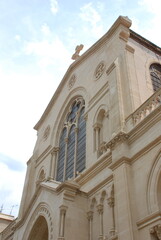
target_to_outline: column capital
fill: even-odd
[[[108,198],[107,199],[108,204],[110,207],[114,207],[114,197],[112,196]]]
[[[67,213],[66,212],[68,208],[67,206],[63,205],[62,205],[59,207],[60,209],[61,214]]]
[[[97,130],[102,128],[102,124],[98,123],[95,123],[93,126],[94,130]]]
[[[98,205],[97,206],[97,210],[99,213],[100,214],[104,213],[103,212],[103,206],[104,205],[100,204]]]
[[[93,220],[93,211],[88,211],[87,214],[87,219],[89,220]]]
[[[51,152],[51,156],[52,155],[56,154],[59,150],[59,147],[54,147]]]
[[[76,132],[74,133],[78,133],[78,129],[79,131],[78,127],[75,127],[74,131]]]

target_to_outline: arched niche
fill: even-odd
[[[94,150],[95,152],[96,150],[99,157],[102,153],[100,150],[101,145],[105,144],[104,143],[109,141],[110,136],[109,127],[110,129],[109,122],[109,113],[106,105],[101,105],[97,111],[94,120],[93,128],[94,132]]]
[[[148,180],[147,189],[147,205],[149,214],[151,214],[157,211],[161,210],[161,152],[160,150],[156,157],[150,172]]]
[[[47,240],[49,239],[48,226],[46,220],[43,216],[39,216],[34,225],[30,233],[28,240]]]
[[[43,203],[40,203],[32,214],[30,218],[28,219],[28,223],[24,232],[22,240],[52,240],[53,238],[53,225],[54,221],[52,211],[48,205],[46,203],[42,202]],[[38,226],[42,226],[43,230],[42,233],[44,238],[41,238],[41,237],[37,231],[37,227],[39,229],[40,227]]]

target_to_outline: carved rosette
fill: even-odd
[[[48,125],[45,129],[43,136],[43,140],[46,141],[50,133],[50,125]]]
[[[98,80],[103,74],[105,70],[105,65],[104,61],[101,61],[96,68],[95,73],[94,71],[95,80]]]
[[[75,74],[73,74],[70,79],[68,85],[69,90],[73,87],[76,81],[76,77]]]

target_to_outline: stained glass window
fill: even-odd
[[[59,153],[57,167],[57,175],[56,180],[59,181],[64,181],[73,177],[76,177],[78,172],[82,172],[85,168],[86,150],[86,123],[84,118],[85,104],[84,100],[80,97],[78,97],[70,107],[65,120],[59,143]]]
[[[152,64],[150,67],[150,72],[153,88],[153,90],[156,91],[160,88],[161,88],[161,65],[159,64]]]

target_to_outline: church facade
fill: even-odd
[[[2,232],[0,239],[5,240],[117,240],[156,240],[161,239],[161,49],[155,45],[131,30],[131,21],[126,17],[120,16],[105,35],[83,54],[79,56],[82,45],[76,47],[76,53],[72,56],[75,60],[70,66],[39,121],[35,126],[37,133],[37,141],[31,158],[27,163],[27,171],[18,218]]]

